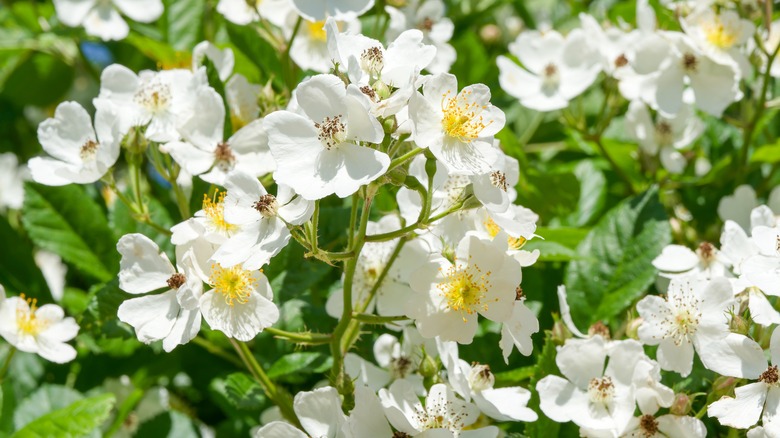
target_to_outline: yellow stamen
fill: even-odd
[[[474,139],[478,138],[483,129],[487,127],[492,121],[486,125],[483,120],[481,113],[486,107],[473,102],[469,101],[470,91],[466,90],[460,92],[457,96],[451,97],[449,91],[442,96],[442,106],[443,116],[442,125],[445,132],[448,136],[464,142],[469,142]]]
[[[483,220],[483,224],[487,232],[491,239],[495,238],[496,236],[501,230],[500,228],[492,218],[488,217],[484,222]]]
[[[236,303],[243,304],[247,303],[250,295],[255,287],[256,281],[253,277],[251,271],[243,269],[238,265],[228,268],[224,268],[218,264],[212,264],[212,273],[209,279],[209,283],[215,292],[224,295],[225,301],[228,305],[232,306]]]
[[[467,321],[466,315],[471,315],[479,311],[488,311],[488,302],[486,298],[486,294],[491,285],[489,279],[491,271],[484,272],[475,264],[459,265],[455,259],[455,263],[448,268],[444,274],[445,280],[437,285],[442,294],[447,300],[448,306],[451,310],[461,312],[464,322]]]
[[[311,22],[307,21],[306,23],[310,37],[314,40],[318,41],[323,42],[327,41],[327,36],[326,32],[324,28],[325,22],[321,21]]]
[[[719,18],[716,18],[714,23],[709,23],[703,27],[708,42],[721,49],[729,49],[734,46],[738,38],[737,33],[731,28],[726,28]]]
[[[202,208],[206,216],[217,230],[228,233],[234,231],[238,228],[237,226],[226,222],[224,216],[224,200],[227,192],[221,192],[217,190],[214,194],[213,198],[209,199],[208,195],[204,193]]]
[[[37,305],[37,299],[26,298],[24,294],[19,297],[26,301],[29,307],[18,306],[16,311],[17,325],[20,332],[28,335],[35,336],[46,329],[50,325],[48,321],[39,319],[36,317]]]

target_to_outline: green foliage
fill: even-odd
[[[13,415],[15,428],[20,429],[40,417],[53,411],[65,408],[79,400],[84,398],[79,392],[65,386],[44,384],[33,393],[19,403]]]
[[[36,419],[14,434],[12,438],[33,438],[49,436],[65,437],[82,437],[89,434],[101,425],[108,416],[115,402],[113,394],[104,394],[77,401],[64,408],[53,411]]]
[[[671,240],[671,229],[656,189],[651,189],[643,194],[624,200],[605,215],[577,247],[577,254],[587,255],[585,259],[574,260],[567,266],[565,280],[573,318],[577,324],[585,327],[600,320],[610,322],[645,292],[655,279],[656,271],[651,262]]]
[[[105,213],[95,201],[87,195],[81,187],[74,185],[59,187],[49,187],[31,183],[25,185],[25,195],[24,212],[22,218],[25,228],[34,242],[40,247],[60,255],[62,259],[72,264],[85,274],[100,281],[110,281],[118,271],[118,254],[115,249],[113,233],[108,226]]]
[[[10,226],[6,219],[0,217],[0,240],[9,248],[13,248],[13,251],[0,251],[0,282],[11,292],[24,293],[28,296],[44,301],[48,301],[50,294],[46,283],[40,270],[35,263],[33,256],[33,248],[31,243]]]

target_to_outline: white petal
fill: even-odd
[[[288,423],[280,421],[274,421],[264,426],[257,431],[254,436],[256,438],[309,438],[306,434]]]
[[[75,27],[81,25],[86,16],[96,3],[96,0],[54,0],[54,6],[59,20],[64,24],[71,27]]]
[[[99,37],[104,40],[120,40],[125,38],[129,32],[129,28],[127,24],[117,11],[110,4],[106,5],[99,4],[89,12],[83,23],[84,28],[87,34]]]
[[[735,393],[736,398],[724,397],[717,401],[709,405],[707,412],[709,417],[716,417],[721,424],[740,429],[746,429],[756,424],[761,414],[767,394],[767,385],[761,382],[757,382],[736,388]]]
[[[169,335],[176,321],[180,308],[177,301],[175,291],[169,291],[161,294],[149,295],[127,300],[121,304],[118,310],[118,319],[134,327],[139,341],[148,343],[160,340]]]
[[[210,290],[201,297],[201,310],[206,321],[212,329],[219,330],[229,337],[246,342],[251,340],[265,328],[274,324],[279,319],[279,311],[275,304],[256,291],[250,294],[245,304],[236,303],[232,306],[228,303],[223,295]],[[267,280],[265,282],[267,288]]]
[[[161,0],[111,0],[119,9],[124,14],[136,21],[144,23],[148,23],[156,20],[162,15],[164,8]]]
[[[307,392],[299,392],[295,397],[293,404],[294,409],[304,429],[312,436],[336,437],[342,425],[346,419],[341,409],[341,401],[337,390],[332,387],[326,387]]]
[[[137,233],[123,236],[117,243],[117,250],[122,256],[120,263],[119,284],[120,288],[129,293],[138,294],[148,292],[165,287],[169,278],[176,272],[173,266],[168,259],[155,243],[145,236]]]

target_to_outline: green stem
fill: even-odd
[[[458,202],[446,210],[430,218],[423,223],[418,222],[394,231],[390,232],[365,236],[365,242],[378,242],[391,240],[396,238],[403,237],[411,232],[425,227],[429,224],[433,223],[461,209],[466,202],[470,197]]]
[[[389,167],[387,172],[389,172],[396,168],[415,156],[421,153],[426,149],[418,147],[392,160]]]
[[[293,43],[299,32],[303,19],[303,18],[299,16],[294,26],[292,35],[286,46],[283,57],[284,63],[284,68],[285,82],[290,93],[295,87],[295,78],[293,73],[295,68],[295,66],[290,57],[290,53]]]
[[[350,220],[348,232],[348,240],[347,247],[352,248],[354,243],[354,239],[356,230],[357,221],[358,205],[359,197],[357,193],[352,195],[351,204]]]
[[[375,296],[400,253],[407,240],[402,238],[395,247],[385,264],[380,274],[377,278],[364,302],[356,311],[360,313],[365,312],[365,311]]]
[[[608,162],[617,175],[621,178],[628,187],[629,191],[632,195],[637,193],[630,178],[625,172],[617,163],[609,153],[603,144],[600,135],[592,136],[591,140],[596,144],[599,149],[601,153]]]
[[[230,341],[243,361],[247,368],[257,381],[263,388],[268,397],[279,407],[282,414],[286,419],[296,426],[301,427],[292,405],[292,398],[284,391],[275,385],[267,375],[259,364],[246,343],[229,338]]]
[[[780,43],[770,55],[769,55],[763,76],[762,86],[756,107],[756,112],[750,120],[745,126],[743,132],[743,141],[742,148],[740,152],[740,179],[746,178],[748,172],[749,150],[753,140],[755,129],[766,108],[766,98],[770,80],[771,67],[780,50]]]
[[[312,253],[316,256],[319,251],[318,242],[318,227],[320,208],[320,201],[316,200],[314,203],[314,211],[311,220],[310,230],[310,234],[309,238],[311,243],[311,249]]]
[[[342,345],[342,339],[344,334],[350,325],[352,317],[353,309],[352,301],[354,276],[360,253],[365,242],[366,232],[372,202],[372,198],[367,194],[364,199],[358,230],[353,240],[353,244],[350,248],[354,255],[354,257],[347,260],[345,264],[343,288],[343,305],[342,316],[333,333],[331,340],[331,353],[333,357],[333,364],[331,372],[332,376],[332,382],[339,392],[345,395],[345,384],[346,378],[344,371],[344,357],[346,350]]]
[[[203,348],[210,353],[223,359],[240,368],[244,366],[244,363],[238,358],[232,354],[229,353],[220,347],[208,340],[199,336],[192,339],[193,343]]]
[[[371,324],[378,325],[395,322],[410,320],[407,316],[403,315],[395,316],[383,316],[368,314],[356,313],[352,315],[355,320],[365,324]]]
[[[9,346],[9,350],[7,354],[4,362],[2,368],[0,368],[0,384],[2,383],[8,370],[10,366],[11,361],[16,352],[16,348],[12,346]]]
[[[135,388],[128,396],[118,408],[117,414],[109,428],[104,434],[104,438],[109,438],[119,431],[127,418],[140,402],[145,394],[144,390],[140,388]]]
[[[295,342],[300,344],[315,345],[326,344],[331,342],[331,335],[327,334],[304,332],[295,333],[273,328],[274,327],[268,327],[264,329],[264,331],[276,337]]]
[[[518,139],[518,143],[521,148],[524,148],[532,138],[544,119],[546,113],[537,112],[531,122],[526,128],[522,135]],[[524,150],[522,150],[523,155],[525,155]]]

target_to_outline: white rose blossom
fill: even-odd
[[[99,37],[105,41],[110,40],[122,40],[129,34],[129,27],[126,21],[121,17],[120,12],[133,20],[144,23],[149,23],[158,19],[164,11],[163,2],[159,0],[55,0],[54,4],[57,17],[66,25],[72,27],[83,26],[87,34]]]

